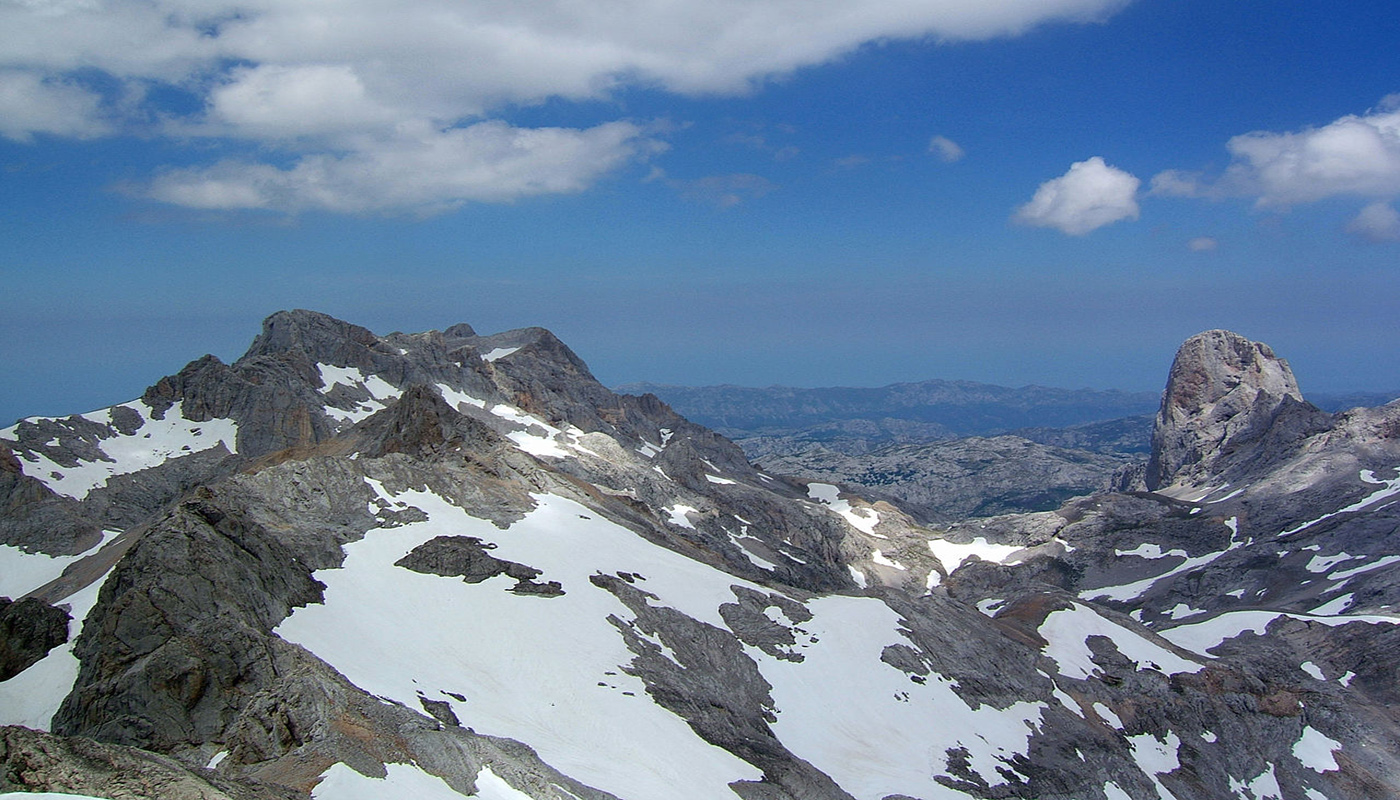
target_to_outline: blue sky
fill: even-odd
[[[204,352],[236,359],[268,313],[293,306],[322,310],[384,333],[470,323],[483,333],[536,324],[553,329],[609,384],[640,380],[692,384],[878,385],[936,377],[1000,383],[1159,390],[1177,344],[1196,331],[1223,326],[1268,343],[1292,362],[1305,392],[1400,389],[1400,71],[1400,15],[1392,2],[1137,0],[712,0],[704,4],[629,0],[503,4],[471,0],[277,2],[28,0],[0,3],[0,319],[0,419],[84,411],[128,399]]]

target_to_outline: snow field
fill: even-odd
[[[101,587],[105,580],[105,576],[65,599],[72,620],[69,625],[69,638],[66,643],[51,650],[45,657],[14,677],[0,683],[0,725],[20,725],[37,730],[49,730],[52,718],[63,700],[70,692],[78,675],[79,663],[73,652],[74,641],[81,631],[83,622],[96,602]]]
[[[634,657],[608,616],[631,621],[633,614],[610,593],[589,583],[591,574],[625,571],[646,576],[639,586],[701,621],[723,626],[717,606],[734,600],[728,585],[742,582],[655,546],[566,499],[544,496],[535,510],[504,532],[429,493],[409,492],[394,497],[427,511],[429,521],[373,532],[348,546],[343,569],[318,571],[316,577],[327,584],[324,604],[299,609],[279,626],[276,633],[311,650],[370,693],[419,708],[418,694],[451,703],[462,724],[482,733],[528,742],[547,763],[581,781],[630,800],[671,798],[679,785],[693,798],[733,798],[728,782],[759,778],[758,769],[699,739],[682,719],[651,702],[641,681],[622,672]],[[554,598],[519,596],[506,591],[514,581],[501,576],[473,586],[455,578],[419,574],[392,565],[412,548],[438,535],[470,535],[499,544],[493,555],[543,570],[542,580],[559,580],[567,594]],[[444,693],[464,695],[464,703]]]
[[[1200,671],[1204,665],[1183,658],[1138,633],[1110,621],[1087,606],[1076,604],[1074,608],[1052,612],[1038,630],[1048,644],[1043,652],[1056,663],[1060,674],[1075,679],[1087,679],[1098,671],[1087,643],[1088,637],[1097,635],[1109,638],[1121,654],[1138,663],[1138,669],[1154,668],[1168,674]]]
[[[18,547],[0,544],[0,597],[7,597],[16,600],[58,578],[70,564],[95,552],[117,535],[118,531],[104,531],[103,537],[97,545],[80,554],[67,556],[55,556],[39,553],[27,553]]]
[[[215,419],[202,422],[193,422],[182,417],[182,402],[177,402],[165,411],[162,419],[153,419],[154,410],[140,400],[120,405],[135,412],[143,419],[142,425],[130,435],[122,434],[113,427],[111,436],[101,439],[97,445],[109,460],[81,461],[74,467],[66,467],[37,452],[15,451],[23,463],[25,474],[39,480],[56,493],[81,501],[94,489],[105,485],[109,477],[127,474],[160,465],[169,459],[217,447],[221,444],[231,453],[236,449],[237,425],[230,419]],[[112,408],[82,415],[91,421],[110,425]],[[0,438],[13,439],[16,426],[0,432]],[[51,419],[61,422],[60,418],[36,418],[30,420]]]
[[[735,600],[733,585],[765,590],[645,541],[569,500],[537,495],[538,507],[504,532],[431,494],[413,491],[390,496],[372,482],[383,497],[425,510],[429,520],[370,533],[348,546],[343,568],[315,573],[327,585],[324,604],[297,609],[276,633],[313,651],[370,693],[418,708],[420,696],[449,702],[465,727],[526,742],[548,763],[582,782],[631,800],[670,800],[682,786],[688,799],[734,798],[729,782],[760,778],[757,768],[698,738],[682,719],[652,702],[641,681],[624,673],[633,656],[609,616],[627,625],[634,616],[618,599],[588,581],[593,574],[632,573],[639,589],[699,621],[725,628],[718,606]],[[879,660],[886,645],[904,642],[897,615],[878,599],[835,596],[810,601],[802,663],[779,660],[747,646],[772,690],[778,721],[772,728],[785,745],[863,800],[901,793],[933,800],[965,797],[932,779],[944,771],[947,749],[967,748],[973,769],[998,784],[1001,759],[1023,752],[1044,708],[1039,702],[972,710],[936,675],[921,685]],[[413,547],[437,535],[470,535],[498,544],[492,555],[541,569],[541,580],[559,580],[567,594],[555,599],[513,595],[504,576],[475,585],[392,566]],[[644,636],[664,647],[663,637]]]
[[[364,776],[342,763],[336,763],[324,774],[321,781],[312,791],[312,800],[385,800],[389,798],[412,798],[416,800],[462,800],[463,796],[454,790],[444,781],[411,764],[386,764],[386,777],[372,778]],[[483,800],[534,800],[530,796],[514,788],[492,772],[489,767],[483,767],[475,778],[477,792],[469,796]]]
[[[1006,563],[1012,556],[1025,548],[1018,545],[1003,545],[991,543],[983,537],[976,537],[969,543],[961,544],[939,539],[929,541],[929,549],[942,565],[948,574],[954,572],[964,561],[974,556],[984,561],[1001,564]]]

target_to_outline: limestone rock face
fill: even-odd
[[[1153,432],[1153,448],[1146,475],[1147,488],[1154,490],[1176,484],[1196,484],[1241,460],[1242,450],[1265,439],[1270,429],[1284,417],[1293,422],[1304,417],[1304,428],[1324,424],[1323,415],[1304,401],[1290,366],[1266,345],[1225,330],[1210,330],[1192,337],[1180,347],[1173,363]]]

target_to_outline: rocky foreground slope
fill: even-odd
[[[1346,800],[1400,795],[1400,629],[1395,500],[1400,493],[1400,405],[1328,416],[1301,400],[1286,365],[1265,348],[1223,331],[1192,338],[1174,364],[1147,468],[1120,491],[1072,500],[1058,510],[924,528],[893,505],[756,470],[729,441],[683,419],[654,397],[609,393],[566,346],[540,328],[479,337],[471,328],[381,336],[320,314],[298,311],[273,315],[246,355],[231,365],[206,356],[126,404],[64,419],[29,419],[0,433],[0,596],[0,696],[0,791],[66,791],[111,798],[636,798],[933,800],[939,798]]]

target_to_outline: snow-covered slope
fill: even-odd
[[[937,531],[832,484],[797,482],[757,471],[730,442],[681,418],[654,397],[617,396],[598,385],[575,354],[539,328],[481,337],[469,328],[384,336],[308,311],[272,316],[246,356],[229,366],[206,357],[154,385],[140,400],[79,417],[27,420],[0,434],[0,587],[29,600],[0,608],[11,677],[0,681],[0,722],[53,731],[52,738],[5,727],[10,756],[38,765],[0,787],[117,797],[635,799],[933,800],[937,798],[1340,800],[1393,797],[1400,791],[1400,702],[1392,672],[1400,652],[1400,556],[1393,544],[1400,461],[1395,408],[1322,418],[1303,408],[1240,427],[1224,476],[1194,469],[1163,477],[1165,492],[1100,493],[1049,512],[974,520]],[[146,791],[91,764],[140,763]],[[46,643],[36,620],[69,615],[67,642]],[[100,757],[70,755],[92,739],[105,743]]]

